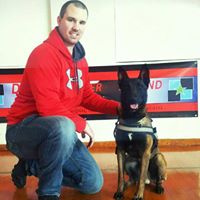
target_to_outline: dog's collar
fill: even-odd
[[[132,119],[130,120],[118,119],[117,123],[116,121],[116,126],[114,132],[116,132],[116,130],[121,130],[127,132],[144,132],[152,134],[155,134],[157,131],[155,127],[152,127],[152,119],[146,116],[145,117],[139,120],[140,121],[135,121],[135,123]]]
[[[133,126],[131,127],[120,124],[117,124],[116,128],[120,130],[122,130],[128,132],[142,132],[151,133],[155,133],[155,129],[154,131],[155,128],[151,127],[143,127]]]

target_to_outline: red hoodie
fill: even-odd
[[[41,116],[65,116],[71,119],[75,123],[77,132],[81,132],[84,130],[86,123],[85,119],[79,116],[76,110],[80,105],[94,111],[116,115],[118,102],[105,99],[94,92],[89,82],[88,75],[88,65],[85,57],[85,53],[82,46],[79,42],[74,46],[73,55],[70,54],[56,28],[50,33],[50,34],[47,40],[33,50],[27,61],[19,91],[7,117],[8,124],[16,124],[28,116],[33,114],[37,114]]]

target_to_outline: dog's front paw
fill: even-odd
[[[164,189],[161,185],[157,185],[159,186],[156,186],[155,191],[157,194],[163,194],[164,193]]]
[[[140,197],[134,196],[132,200],[143,200],[143,197]]]
[[[124,196],[122,192],[116,192],[113,197],[115,200],[121,200],[125,197]]]
[[[135,193],[135,194],[132,200],[143,200],[143,195],[141,194]]]

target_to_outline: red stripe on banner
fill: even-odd
[[[150,77],[153,78],[161,78],[176,77],[197,76],[197,68],[174,68],[172,69],[151,69],[150,72]],[[89,75],[89,77],[91,81],[94,80],[117,80],[117,72],[90,72]],[[139,73],[139,70],[135,71],[128,71],[128,74],[130,78],[134,78],[138,77]]]
[[[178,103],[160,103],[152,104],[154,103],[147,104],[147,111],[151,113],[166,112],[180,112],[185,111],[183,112],[192,111],[197,111],[198,109],[198,104],[193,102],[185,103],[180,103],[176,102]],[[79,114],[84,115],[100,114],[102,113],[91,111],[82,107],[79,107],[77,110]]]
[[[152,113],[161,112],[171,112],[188,111],[196,111],[198,110],[198,106],[197,102],[181,103],[182,102],[178,103],[168,103],[152,104],[147,104],[147,111]]]
[[[150,77],[153,78],[161,78],[176,77],[195,76],[197,76],[197,68],[174,68],[172,69],[159,69],[161,70],[156,69],[154,70],[150,70]]]
[[[15,74],[17,75],[13,74],[11,75],[0,75],[0,83],[16,83],[21,82],[22,78],[22,74]]]
[[[89,78],[91,81],[100,80],[117,80],[117,72],[90,72],[89,74]]]
[[[0,117],[6,117],[8,115],[9,109],[10,108],[0,108],[1,113],[0,111]]]
[[[164,112],[173,112],[190,111],[197,111],[198,109],[198,103],[191,102],[189,103],[165,103],[147,104],[147,111],[151,113]],[[79,114],[84,115],[100,114],[102,113],[91,111],[82,107],[79,107],[77,110]],[[1,108],[0,117],[4,117],[8,115],[9,109],[7,108]]]

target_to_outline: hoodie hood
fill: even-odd
[[[74,59],[72,60],[76,62],[78,61],[85,57],[85,51],[81,43],[79,42],[77,42],[74,46],[72,56],[69,51],[66,47],[64,43],[61,35],[58,30],[58,27],[57,27],[53,30],[52,30],[47,40],[43,41],[46,42],[58,49],[64,56],[70,59]]]
[[[73,52],[72,57],[74,61],[76,61],[81,60],[84,56],[85,58],[85,51],[83,47],[79,41],[78,43],[76,43],[73,49]]]

